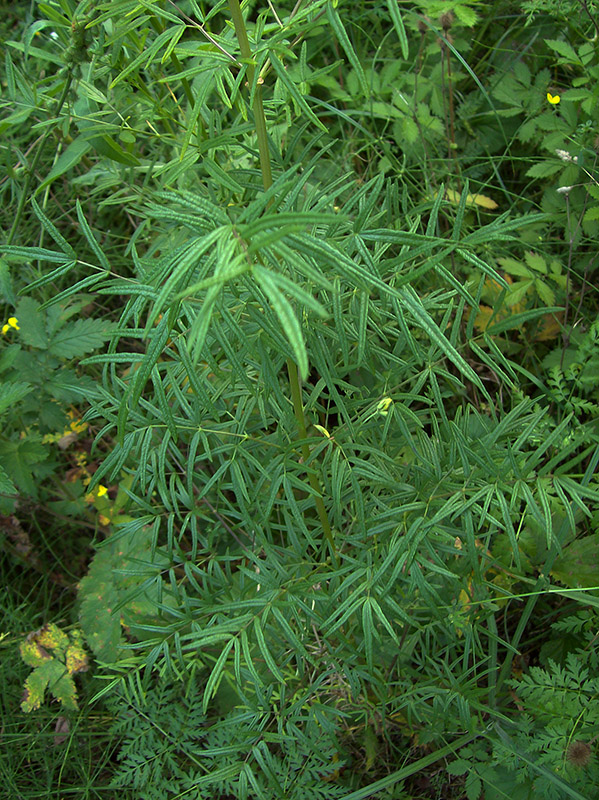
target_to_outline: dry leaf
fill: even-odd
[[[54,746],[58,746],[63,743],[67,739],[70,732],[70,725],[69,720],[65,717],[59,716],[56,722],[55,727],[55,733],[53,740]]]

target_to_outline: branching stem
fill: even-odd
[[[267,191],[272,185],[272,175],[266,123],[262,100],[262,92],[259,78],[254,90],[253,110],[264,190]],[[287,358],[287,367],[294,412],[300,437],[303,442],[301,446],[303,459],[306,463],[310,457],[310,448],[306,441],[307,431],[298,368],[293,359]],[[254,86],[255,72],[255,65],[240,5],[239,0],[228,0],[229,7],[234,25],[243,61],[247,68],[248,85],[250,89]],[[323,531],[334,559],[337,561],[336,549],[330,523],[324,503],[318,477],[312,470],[308,470],[308,478],[313,491],[316,508]]]

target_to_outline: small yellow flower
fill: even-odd
[[[561,99],[560,95],[553,95],[549,92],[546,94],[547,100],[550,104],[555,105],[559,104]]]
[[[383,416],[387,416],[388,410],[392,403],[392,398],[388,397],[384,397],[377,405],[377,412]]]
[[[97,496],[101,497],[107,494],[108,491],[106,487],[102,485],[98,485]]]
[[[16,330],[20,330],[18,323],[18,319],[13,316],[8,319],[7,323],[3,325],[2,330],[3,335],[7,333],[11,327]]]

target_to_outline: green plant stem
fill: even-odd
[[[258,81],[254,92],[253,111],[257,137],[261,170],[264,189],[266,192],[272,185],[272,176],[266,122],[262,101],[261,85]],[[286,361],[294,411],[302,444],[302,456],[305,463],[310,458],[310,448],[306,442],[307,431],[297,364],[290,358]],[[254,85],[255,73],[254,61],[248,38],[239,0],[228,0],[230,10],[243,60],[247,67],[248,84],[250,88]],[[331,527],[323,500],[318,477],[312,471],[308,471],[308,477],[314,496],[317,512],[327,541],[333,556],[337,562],[337,555]]]
[[[12,243],[20,222],[28,195],[32,177],[35,173],[47,140],[52,128],[48,125],[39,145],[33,160],[31,167],[26,176],[22,191],[13,223],[6,242],[9,246]],[[73,78],[73,71],[68,71],[66,77],[65,84],[60,98],[55,116],[58,117],[69,93]]]
[[[291,359],[287,359],[287,365],[294,411],[302,443],[302,457],[306,464],[310,457],[310,448],[306,441],[307,437],[307,432],[297,365]],[[309,471],[308,475],[311,486],[314,492],[314,496],[317,512],[326,538],[329,544],[333,556],[337,561],[336,549],[329,520],[323,500],[318,478],[313,472]]]
[[[253,109],[258,145],[259,154],[264,190],[268,190],[272,185],[272,176],[266,123],[263,106],[260,80],[259,78],[254,91]],[[228,0],[228,2],[236,33],[242,57],[247,67],[247,74],[250,91],[254,84],[255,74],[254,62],[240,5],[238,0]]]

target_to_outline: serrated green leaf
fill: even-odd
[[[447,773],[451,775],[462,775],[472,768],[472,766],[470,762],[464,759],[459,758],[454,761],[450,762],[446,767]]]
[[[453,5],[453,9],[457,18],[460,22],[468,27],[473,27],[477,22],[479,18],[476,12],[470,7],[462,3],[457,3]]]
[[[115,561],[112,552],[105,547],[94,556],[87,574],[79,583],[79,598],[81,602],[79,620],[89,646],[99,660],[109,662],[115,661],[122,641],[122,631],[119,614],[112,614],[119,600],[119,594],[114,583],[112,572]]]
[[[0,494],[13,495],[17,492],[16,488],[14,484],[6,472],[3,466],[0,463]]]
[[[528,169],[526,173],[527,177],[540,178],[549,177],[561,171],[564,167],[563,163],[556,160],[547,160],[535,164]]]
[[[24,297],[17,302],[15,312],[20,328],[19,334],[21,341],[25,344],[37,349],[46,350],[49,345],[49,339],[46,328],[45,319],[45,315],[40,309],[39,303],[32,298]]]
[[[538,294],[541,300],[548,306],[553,306],[555,302],[555,294],[551,287],[542,281],[538,280],[535,283],[535,287]]]
[[[1,301],[12,306],[16,305],[16,297],[15,295],[12,277],[8,263],[4,259],[0,258],[0,297]]]
[[[567,63],[580,64],[580,60],[574,48],[565,41],[552,39],[545,39],[545,43],[555,52],[559,54]]]
[[[66,710],[78,710],[76,688],[73,675],[88,668],[87,657],[82,645],[81,632],[75,631],[69,636],[54,624],[50,623],[38,631],[27,636],[20,646],[21,657],[33,670],[25,681],[24,696],[21,705],[22,710],[28,713],[40,707],[47,688]]]
[[[482,782],[477,773],[473,770],[471,770],[466,777],[465,787],[468,800],[480,800],[482,788]]]
[[[31,392],[34,388],[28,383],[15,381],[11,381],[0,384],[0,414],[7,409],[17,403]]]
[[[0,461],[20,491],[34,498],[38,495],[37,485],[33,477],[33,467],[43,462],[48,456],[48,449],[39,441],[30,436],[26,439],[0,441]]]
[[[52,354],[60,358],[71,358],[85,354],[102,346],[110,337],[116,326],[110,323],[90,318],[85,318],[66,325],[59,330],[50,341],[48,349]]]
[[[588,208],[584,215],[583,222],[591,222],[599,220],[599,206],[593,206]]]
[[[541,273],[545,276],[547,273],[547,265],[545,259],[539,254],[528,250],[525,254],[525,260],[528,266],[533,270]]]
[[[129,523],[119,527],[109,541],[95,554],[87,574],[79,584],[80,616],[81,627],[91,648],[100,660],[111,662],[117,659],[122,640],[123,623],[137,639],[147,638],[149,626],[154,631],[162,629],[157,624],[159,590],[156,578],[165,564],[165,557],[157,553],[151,554],[153,531],[143,524],[146,520],[133,520]]]
[[[527,278],[532,278],[534,275],[529,268],[520,262],[514,259],[505,257],[507,258],[499,258],[498,263],[503,267],[504,271],[517,276]],[[507,288],[509,289],[511,284],[508,284]]]
[[[599,534],[595,533],[578,539],[564,548],[560,556],[555,561],[551,573],[554,578],[570,588],[599,588]]]

